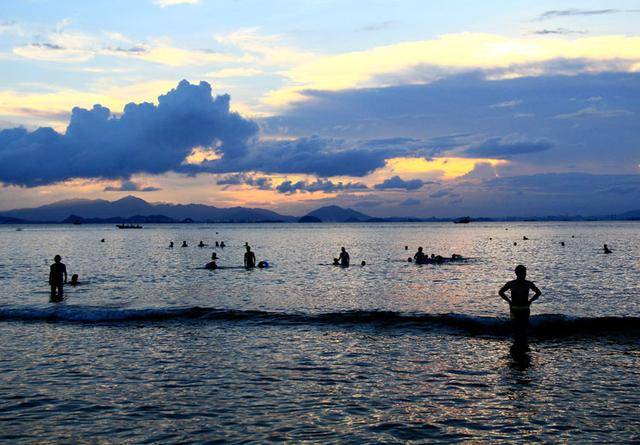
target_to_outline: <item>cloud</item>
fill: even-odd
[[[376,31],[387,29],[395,25],[396,23],[395,21],[391,20],[386,20],[388,21],[384,21],[367,25],[364,26],[358,29],[358,31],[363,31],[367,32]]]
[[[564,28],[556,28],[554,29],[545,29],[534,31],[533,30],[532,34],[537,35],[562,35],[583,34],[587,34],[587,31],[575,30]]]
[[[135,182],[128,180],[124,180],[117,186],[109,186],[105,187],[103,191],[108,192],[129,192],[133,191],[142,192],[147,192],[158,191],[162,189],[156,187],[150,186],[143,186]]]
[[[299,181],[295,183],[289,180],[283,182],[275,188],[276,192],[283,194],[308,193],[318,192],[327,193],[332,193],[350,191],[357,191],[368,190],[367,186],[359,182],[349,182],[345,183],[341,182],[335,182],[325,179],[317,179],[315,182]]]
[[[502,138],[492,138],[473,146],[462,151],[463,155],[476,158],[510,159],[515,156],[542,152],[550,149],[554,146],[549,142],[544,140],[534,141],[520,141],[510,142],[506,141]]]
[[[426,182],[420,179],[405,180],[397,176],[393,176],[374,186],[375,190],[403,189],[409,191],[418,190],[426,184],[432,183],[430,182]]]
[[[594,193],[626,195],[633,193],[640,193],[640,174],[628,175],[601,175],[582,173],[540,173],[541,174],[504,177],[496,178],[485,181],[484,185],[492,189],[507,190],[511,192],[518,191],[528,194],[546,194],[552,196],[571,195],[582,195],[593,198]]]
[[[153,4],[154,4],[163,8],[170,6],[180,5],[185,4],[192,4],[190,5],[196,4],[200,1],[198,0],[153,0]]]
[[[224,185],[228,186],[235,185],[248,185],[256,188],[262,190],[272,190],[273,188],[272,182],[270,178],[266,177],[258,177],[251,175],[243,173],[238,173],[223,177],[216,182],[217,185]]]
[[[493,104],[488,107],[490,108],[511,108],[516,106],[522,104],[522,100],[508,100],[510,101],[505,101]]]
[[[220,78],[230,78],[249,77],[253,77],[262,74],[262,71],[254,68],[239,67],[237,68],[227,68],[216,71],[211,72],[206,74],[206,76]]]
[[[450,189],[441,189],[429,195],[432,199],[433,198],[437,199],[446,197],[453,198],[459,197],[460,195],[454,191],[455,190],[448,188]]]
[[[550,10],[543,13],[534,19],[534,21],[542,21],[561,17],[584,16],[607,15],[625,13],[635,13],[640,12],[640,9],[590,9],[592,10],[573,8],[561,10]]]
[[[421,201],[417,199],[413,198],[408,198],[398,204],[401,206],[416,206],[421,204]]]
[[[597,118],[612,118],[624,116],[629,116],[635,114],[629,110],[621,109],[598,109],[595,107],[587,107],[574,112],[568,113],[559,114],[553,117],[556,119],[574,119]]]
[[[344,176],[364,176],[385,165],[385,160],[403,153],[407,153],[407,149],[395,146],[369,147],[364,143],[312,136],[300,138],[293,140],[258,141],[245,149],[241,156],[229,156],[225,153],[222,158],[211,161],[206,161],[199,165],[186,166],[184,171],[193,173],[204,172],[222,173],[256,171],[268,174],[281,173],[286,174],[290,173],[307,174],[321,177]]]
[[[313,90],[335,91],[339,90],[434,81],[450,75],[473,71],[482,71],[488,75],[510,77],[551,74],[558,73],[553,69],[567,65],[550,63],[554,61],[581,61],[578,73],[610,71],[614,67],[620,67],[621,61],[626,62],[626,71],[634,71],[640,62],[640,37],[616,35],[587,37],[568,39],[557,36],[541,39],[537,37],[513,38],[493,34],[473,33],[443,34],[435,39],[399,43],[358,51],[333,55],[317,55],[305,63],[298,64],[282,74],[290,80],[289,85],[269,93],[264,99],[268,104],[279,106],[306,99],[306,91]]]
[[[29,187],[49,184],[76,178],[128,179],[134,173],[158,174],[178,170],[194,147],[215,145],[225,158],[236,158],[246,154],[247,142],[257,134],[257,124],[229,111],[229,95],[212,97],[210,84],[202,81],[198,86],[182,80],[176,88],[158,98],[158,105],[148,103],[128,104],[120,117],[113,116],[108,108],[96,104],[91,110],[74,107],[65,135],[46,127],[30,132],[21,127],[0,131],[0,182]]]

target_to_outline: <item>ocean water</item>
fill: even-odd
[[[441,442],[474,441],[552,442],[563,441],[626,443],[640,440],[640,222],[564,223],[366,224],[150,225],[141,230],[120,230],[109,226],[0,226],[0,278],[4,292],[0,308],[0,441],[14,443],[42,441],[74,443],[173,442],[185,443],[290,441],[295,442]],[[496,294],[505,281],[513,279],[513,268],[521,262],[544,295],[533,305],[529,352],[513,353],[506,304]],[[65,286],[66,300],[49,304],[48,267],[54,254],[61,254],[70,274],[79,273],[81,286]],[[420,245],[427,253],[463,255],[464,261],[439,265],[418,265],[406,263]],[[245,241],[271,268],[247,271],[241,267]],[[352,267],[346,269],[330,265],[342,245],[351,253]],[[221,270],[211,271],[202,268],[215,250]],[[601,251],[604,242],[615,252],[607,256]],[[211,247],[216,240],[227,243],[224,249]],[[195,247],[201,239],[210,247]]]

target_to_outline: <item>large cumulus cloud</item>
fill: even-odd
[[[61,134],[50,128],[40,128],[32,132],[19,128],[0,131],[0,179],[3,183],[30,187],[49,184],[72,178],[93,178],[126,179],[137,173],[159,174],[178,169],[194,147],[216,145],[226,160],[237,158],[246,154],[248,142],[257,134],[258,125],[229,110],[230,97],[226,95],[212,97],[210,85],[205,82],[195,85],[183,80],[176,88],[158,98],[158,106],[151,103],[127,104],[121,117],[114,116],[108,108],[96,104],[92,109],[73,108],[66,134]]]

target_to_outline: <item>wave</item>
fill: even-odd
[[[350,311],[323,313],[272,312],[255,310],[239,310],[202,307],[154,308],[136,308],[52,305],[48,306],[0,306],[0,321],[63,322],[88,323],[112,323],[203,320],[204,321],[232,321],[262,324],[307,325],[338,325],[373,326],[387,328],[410,328],[426,330],[444,329],[457,332],[491,335],[507,335],[511,332],[509,319],[500,317],[478,316],[450,313],[444,314],[404,313],[388,311]],[[548,337],[579,334],[592,335],[614,333],[640,335],[640,317],[575,317],[559,314],[542,314],[531,316],[531,332],[533,336]]]

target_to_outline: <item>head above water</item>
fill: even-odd
[[[518,279],[525,279],[526,277],[527,271],[525,266],[523,265],[517,265],[515,269],[515,273]]]
[[[421,252],[423,251],[423,247],[418,247],[418,251]]]
[[[60,262],[61,260],[61,256],[59,255],[55,255],[54,257],[54,261],[56,262]]]

